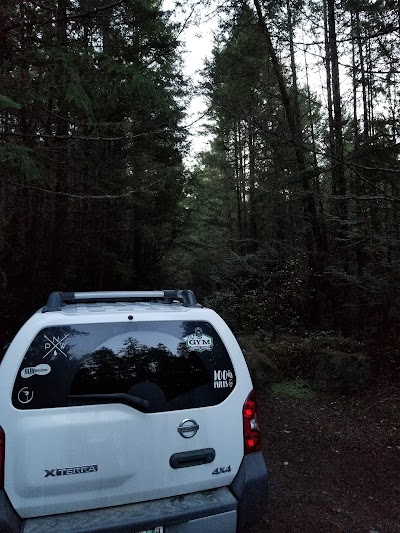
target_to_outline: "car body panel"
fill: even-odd
[[[252,387],[247,367],[240,349],[232,333],[220,317],[209,309],[183,307],[179,305],[145,304],[100,305],[94,306],[80,304],[57,312],[36,314],[23,326],[9,347],[1,364],[0,385],[3,395],[0,423],[6,435],[5,490],[14,508],[23,518],[109,507],[180,495],[229,485],[239,470],[243,455],[242,407]],[[122,319],[140,322],[177,320],[210,322],[221,338],[230,355],[236,375],[240,377],[230,395],[221,404],[200,408],[154,413],[143,413],[133,407],[119,403],[62,407],[43,409],[18,409],[11,403],[12,389],[25,352],[39,330],[48,326],[121,322]],[[170,466],[170,457],[176,453],[209,448],[215,449],[215,460],[211,463],[175,469]],[[183,438],[177,427],[186,419],[193,419],[200,426],[193,438]]]

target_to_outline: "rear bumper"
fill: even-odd
[[[261,451],[244,456],[242,463],[236,476],[230,488],[238,503],[237,516],[237,531],[245,533],[249,527],[259,521],[261,517],[266,510],[268,499],[268,482],[269,476],[268,469]]]
[[[61,514],[22,520],[17,516],[4,492],[0,490],[0,533],[130,533],[163,525],[165,533],[225,533],[246,532],[249,526],[259,519],[266,507],[268,490],[268,473],[263,456],[258,452],[244,457],[240,469],[231,486],[186,495],[115,507]]]
[[[19,529],[4,530],[8,533],[130,533],[148,529],[163,525],[165,533],[201,533],[215,531],[230,533],[236,532],[237,501],[230,491],[226,487],[218,489],[140,503],[130,504],[115,507],[46,516],[22,520]]]
[[[0,533],[19,533],[21,527],[22,521],[18,514],[14,510],[4,490],[0,490]]]

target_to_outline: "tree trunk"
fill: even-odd
[[[61,192],[68,178],[68,141],[67,137],[68,133],[68,126],[67,113],[65,107],[66,80],[64,78],[64,66],[60,63],[58,72],[60,80],[56,91],[57,93],[56,101],[57,103],[55,133],[56,160],[55,169],[55,193]],[[53,220],[54,226],[53,231],[52,258],[51,262],[52,272],[52,281],[58,288],[62,285],[64,274],[64,261],[62,260],[64,253],[66,225],[67,205],[68,200],[59,195],[55,195],[53,202]],[[57,24],[56,28],[57,34],[58,45],[62,50],[66,47],[68,42],[67,35],[67,10],[68,0],[58,0],[57,9]]]
[[[249,125],[248,139],[249,149],[249,226],[250,236],[253,241],[251,248],[253,251],[257,251],[257,229],[255,201],[255,157],[254,134],[252,127],[252,125]]]
[[[310,303],[310,320],[317,324],[320,317],[320,303],[315,296],[318,292],[317,287],[323,273],[326,253],[326,235],[320,223],[314,194],[309,182],[317,173],[317,169],[307,169],[305,150],[299,108],[295,109],[291,101],[281,65],[274,47],[269,30],[262,12],[259,0],[253,0],[256,11],[260,28],[265,38],[268,53],[278,84],[295,153],[298,171],[302,177],[302,183],[304,198],[304,214],[306,226],[306,240],[308,263],[310,271],[310,291],[312,295]]]
[[[242,210],[241,191],[240,182],[239,159],[239,152],[238,129],[237,120],[235,120],[234,125],[234,153],[235,175],[235,183],[237,206],[237,213],[238,231],[239,239],[242,239],[243,235],[243,223]]]
[[[353,100],[353,119],[354,141],[354,150],[357,150],[359,146],[360,137],[358,121],[358,107],[357,90],[359,85],[358,78],[358,69],[356,61],[355,40],[354,40],[357,33],[357,29],[355,23],[355,18],[354,13],[355,12],[351,11],[351,20],[352,38],[352,78]]]
[[[342,120],[340,84],[339,68],[336,33],[335,10],[335,0],[327,0],[328,14],[329,45],[332,73],[332,92],[334,116],[333,118],[334,136],[334,140],[332,168],[333,193],[339,196],[337,203],[338,214],[341,221],[347,220],[347,207],[346,194],[347,192],[343,156],[343,143]]]
[[[332,90],[331,60],[331,54],[329,40],[328,20],[326,0],[323,0],[324,25],[325,43],[325,60],[326,82],[328,113],[329,135],[328,139],[331,162],[331,166],[333,165],[334,143],[334,124],[333,113]],[[333,194],[336,194],[336,182],[332,178],[332,190]]]
[[[356,30],[358,51],[359,55],[362,89],[363,111],[363,139],[364,143],[367,143],[369,138],[369,126],[368,113],[367,92],[366,94],[367,87],[367,83],[365,71],[365,64],[360,31],[360,22],[359,13],[357,12],[355,13],[356,23]]]

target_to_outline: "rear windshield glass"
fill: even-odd
[[[28,349],[18,372],[13,390],[12,401],[17,409],[35,409],[110,402],[122,402],[146,412],[156,412],[215,405],[226,399],[235,386],[236,380],[230,357],[220,337],[211,325],[205,322],[164,321],[160,322],[138,322],[49,327],[39,332]]]

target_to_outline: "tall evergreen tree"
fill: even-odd
[[[212,105],[212,113],[217,125],[211,157],[202,161],[209,181],[212,168],[215,173],[216,184],[224,177],[223,186],[230,189],[229,223],[238,228],[235,242],[242,243],[232,250],[247,273],[245,278],[265,285],[266,281],[247,270],[250,253],[254,259],[269,243],[279,258],[289,257],[297,263],[299,257],[303,258],[297,271],[308,289],[303,294],[302,309],[311,321],[347,331],[365,326],[378,317],[388,317],[399,304],[385,281],[389,275],[397,280],[398,218],[396,214],[399,198],[394,176],[398,176],[399,94],[395,84],[399,68],[397,3],[387,0],[374,4],[356,0],[343,3],[327,0],[322,19],[320,2],[299,4],[289,1],[266,2],[256,0],[239,5],[231,3],[221,33],[221,37],[208,72],[209,93]],[[320,94],[327,102],[325,132],[317,120],[318,108],[312,101],[310,87],[302,89],[298,79],[300,50],[304,51],[307,83],[309,79],[309,61],[315,66],[317,56],[326,72],[326,95]],[[309,30],[308,42],[301,45],[295,22]],[[251,212],[256,213],[255,224],[251,222]]]
[[[181,224],[180,202],[185,181],[182,161],[185,133],[182,127],[184,86],[180,72],[174,28],[156,0],[93,1],[89,0],[45,0],[41,2],[6,2],[1,4],[0,119],[0,192],[1,196],[0,261],[3,284],[7,288],[8,299],[22,305],[36,300],[51,289],[82,289],[131,286],[150,286],[162,277],[162,261]]]

